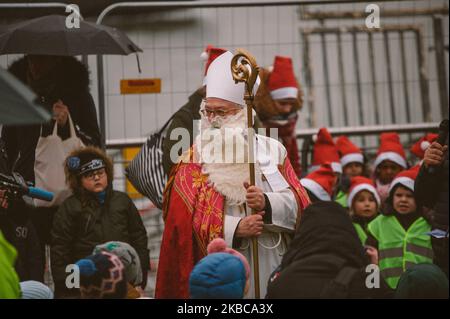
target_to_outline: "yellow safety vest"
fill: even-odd
[[[431,227],[425,219],[421,217],[416,220],[405,232],[405,230],[395,216],[380,215],[368,225],[368,230],[378,242],[379,260],[379,265],[381,273],[387,283],[391,288],[395,289],[403,272],[414,264],[425,263],[433,263],[433,253],[431,243],[431,237],[427,233],[431,231]]]

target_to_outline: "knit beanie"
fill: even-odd
[[[80,272],[80,287],[82,298],[103,299],[122,299],[126,297],[127,291],[127,284],[124,270],[124,266],[121,261],[116,255],[106,252],[102,252],[97,254],[89,256],[76,262],[76,264],[79,268]]]
[[[208,250],[209,254],[198,262],[191,273],[189,283],[190,296],[194,299],[243,299],[245,287],[250,272],[250,268],[247,261],[243,255],[234,250],[227,247],[223,239],[214,239],[208,246]]]
[[[94,249],[93,254],[97,254],[103,251],[105,251],[115,255],[119,257],[125,268],[125,273],[127,281],[134,286],[141,285],[143,277],[141,265],[139,257],[135,249],[127,243],[123,242],[115,241],[111,241],[100,245],[97,245]]]
[[[449,295],[449,284],[448,279],[441,269],[437,266],[433,264],[416,264],[404,272],[400,278],[396,289],[395,298],[400,299],[448,299]]]

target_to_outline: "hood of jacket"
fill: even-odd
[[[291,244],[282,261],[282,269],[288,266],[295,261],[304,259],[314,255],[334,255],[345,260],[347,266],[358,268],[365,266],[367,262],[363,247],[359,239],[348,212],[336,202],[318,202],[308,206],[304,213],[299,227]]]
[[[9,66],[8,71],[14,75],[24,83],[32,88],[38,96],[50,94],[61,97],[69,95],[77,95],[78,93],[89,89],[90,82],[89,77],[89,70],[85,65],[74,57],[68,56],[63,56],[57,66],[53,68],[50,72],[41,79],[37,81],[30,80],[28,74],[28,67],[27,56],[25,56],[15,61]],[[47,83],[52,84],[51,88],[46,85]]]

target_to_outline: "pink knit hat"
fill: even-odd
[[[246,271],[246,279],[248,279],[250,275],[250,267],[246,257],[237,251],[231,248],[228,248],[226,242],[221,238],[216,238],[208,244],[207,248],[207,252],[208,254],[217,253],[227,253],[235,256],[239,258],[242,262]]]

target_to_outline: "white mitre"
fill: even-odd
[[[233,55],[229,50],[219,56],[213,61],[208,69],[206,77],[206,98],[215,97],[213,98],[218,98],[244,106],[246,105],[244,100],[245,86],[244,82],[235,83],[235,81],[232,76],[231,67],[231,63]],[[253,89],[253,93],[256,94],[260,81],[259,77],[258,77]]]

